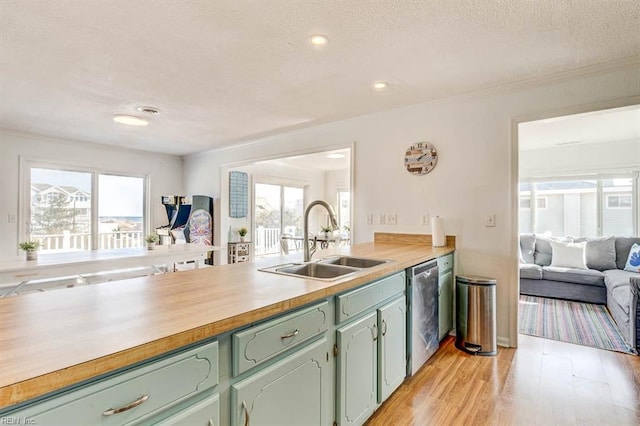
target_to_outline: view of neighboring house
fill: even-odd
[[[520,183],[520,233],[549,233],[556,236],[593,237],[614,235],[621,236],[633,235],[634,219],[632,206],[633,188],[631,179],[596,179],[592,180],[571,180],[552,182]],[[535,197],[535,204],[530,200]]]
[[[92,203],[91,194],[74,186],[39,183],[32,183],[31,188],[31,219],[29,224],[32,237],[40,241],[44,250],[82,250],[91,248],[91,222],[92,218],[91,211]],[[98,217],[98,248],[137,247],[142,245],[143,223],[143,217]]]

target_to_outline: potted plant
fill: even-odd
[[[159,239],[158,235],[155,233],[151,233],[145,237],[145,242],[147,243],[147,247],[149,250],[153,250]]]
[[[327,226],[322,226],[321,228],[321,232],[323,233],[326,240],[329,240],[330,235],[333,231],[333,229],[331,227]]]
[[[245,240],[245,236],[247,235],[248,231],[249,230],[245,227],[241,227],[240,229],[239,227],[238,233],[240,237],[240,242],[244,242]]]
[[[36,240],[32,240],[28,241],[20,242],[19,247],[20,249],[26,252],[26,260],[28,261],[33,260],[37,260],[37,251],[40,245],[40,242]]]

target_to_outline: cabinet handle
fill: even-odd
[[[115,409],[111,408],[106,410],[101,414],[104,416],[109,416],[123,412],[129,410],[138,406],[147,401],[150,395],[148,394],[144,394],[136,400],[125,406]]]
[[[372,329],[372,331],[373,341],[377,341],[378,337],[378,330],[377,325],[374,325]]]
[[[382,320],[383,328],[382,336],[384,337],[386,335],[387,331],[387,324],[386,320]]]
[[[245,415],[245,419],[244,426],[249,426],[250,419],[249,417],[249,413],[246,401],[243,400],[242,403],[242,408],[244,409]]]
[[[292,332],[281,336],[281,339],[285,339],[293,337],[298,335],[299,334],[299,330],[297,328],[296,330]]]

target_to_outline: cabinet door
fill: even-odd
[[[378,309],[378,317],[379,339],[378,347],[379,351],[378,386],[378,403],[381,403],[388,398],[395,389],[404,381],[406,374],[406,299],[404,296]]]
[[[330,423],[330,413],[328,413],[330,393],[330,361],[327,339],[323,338],[274,364],[231,386],[231,416],[233,425],[271,425],[286,426],[326,425]]]
[[[439,339],[441,340],[452,330],[453,326],[453,274],[451,270],[439,276],[439,286],[440,284],[438,301],[439,313]]]
[[[374,411],[377,405],[377,337],[378,333],[377,326],[377,312],[375,311],[348,325],[337,330],[338,357],[337,362],[337,418],[339,425],[362,425]]]

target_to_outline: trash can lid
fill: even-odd
[[[488,277],[477,276],[471,275],[456,275],[456,279],[458,282],[476,285],[496,285],[497,283],[496,279]]]

